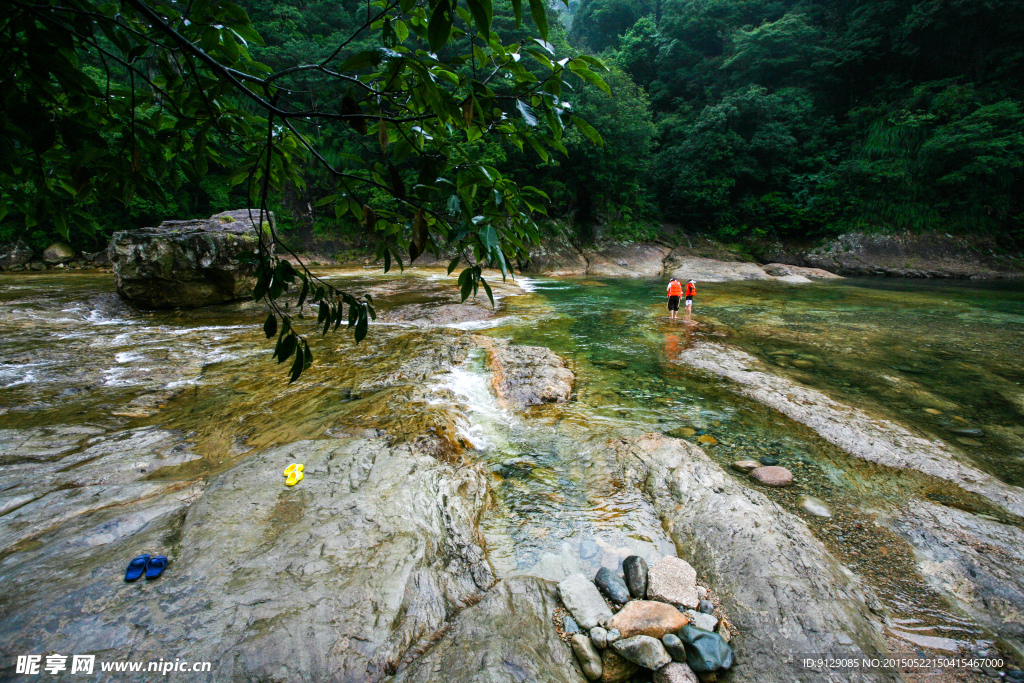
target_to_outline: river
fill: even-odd
[[[31,438],[42,456],[28,458],[0,449],[8,470],[5,514],[24,504],[24,476],[56,457],[70,457],[97,442],[153,427],[172,432],[189,457],[146,474],[148,480],[171,481],[214,477],[266,448],[371,428],[408,441],[443,422],[442,411],[458,407],[457,432],[467,446],[464,460],[487,474],[491,500],[481,522],[489,562],[499,578],[528,574],[558,581],[570,572],[620,567],[625,555],[641,554],[650,561],[678,551],[658,514],[640,490],[627,484],[607,443],[622,432],[666,432],[698,444],[739,483],[748,479],[728,466],[735,460],[765,459],[793,470],[797,483],[786,489],[761,489],[771,500],[800,517],[841,563],[876,591],[888,609],[888,639],[937,652],[1014,650],[1020,643],[994,632],[919,570],[920,553],[899,532],[900,511],[921,499],[1019,529],[1020,518],[933,477],[894,471],[852,457],[808,427],[738,392],[730,380],[679,362],[697,344],[728,344],[760,360],[770,372],[923,437],[948,443],[965,463],[1015,488],[1024,483],[1024,293],[1019,285],[883,280],[846,280],[800,285],[765,282],[700,284],[693,323],[667,320],[662,282],[627,280],[521,280],[499,289],[496,316],[445,326],[420,326],[388,313],[451,301],[455,287],[434,271],[412,271],[393,277],[366,270],[325,271],[335,284],[373,292],[384,318],[359,347],[342,333],[315,340],[316,364],[291,386],[258,328],[259,308],[251,303],[185,312],[140,313],[118,299],[108,275],[23,275],[0,280],[0,328],[5,342],[0,371],[0,428],[9,440]],[[568,360],[576,376],[575,402],[515,412],[492,395],[484,354],[477,349],[439,374],[418,378],[409,363],[436,353],[443,340],[473,333],[549,348]],[[828,504],[832,518],[807,516],[796,505],[799,494],[811,494]],[[5,544],[0,553],[5,563],[34,538],[28,533]]]

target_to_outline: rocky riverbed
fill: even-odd
[[[533,294],[530,280],[495,287],[496,309],[481,300],[462,303],[440,270],[384,278],[363,270],[323,273],[379,302],[380,321],[363,344],[331,335],[316,347],[316,365],[294,386],[275,374],[254,304],[149,313],[137,312],[118,298],[110,275],[36,275],[5,281],[0,327],[11,344],[0,368],[0,462],[6,475],[0,491],[0,648],[3,677],[14,678],[15,654],[95,654],[99,660],[211,660],[214,669],[195,680],[387,681],[686,680],[708,675],[692,659],[693,645],[715,633],[734,654],[731,665],[715,667],[722,681],[912,680],[896,670],[832,672],[800,667],[800,654],[818,653],[872,656],[901,652],[893,606],[820,530],[822,524],[860,524],[839,500],[807,486],[823,468],[782,463],[796,481],[778,490],[730,467],[727,392],[745,386],[729,376],[718,399],[703,383],[701,408],[675,438],[650,431],[648,415],[630,403],[604,406],[605,383],[649,378],[650,389],[621,388],[629,400],[658,407],[676,371],[705,383],[707,349],[678,341],[656,375],[609,355],[591,360],[563,344],[556,302]],[[918,553],[890,571],[911,573],[1006,643],[1019,639],[1021,537],[1015,505],[1018,491],[923,438],[845,411],[840,419],[896,453],[872,467],[910,469],[984,503],[987,517],[936,502],[881,510],[877,517],[894,540]],[[145,551],[171,560],[161,579],[127,584],[121,579],[128,560]],[[606,333],[624,348],[639,348],[629,316],[597,306]],[[772,384],[772,395],[789,394],[806,411],[841,408],[793,387]],[[821,494],[831,518],[802,512],[785,496]],[[762,373],[766,384],[780,379],[751,360],[714,362]],[[292,462],[304,463],[304,479],[290,488],[280,474]],[[932,471],[917,472],[914,449],[931,454]],[[529,341],[518,337],[524,320],[537,332]],[[583,324],[567,333],[583,338]]]

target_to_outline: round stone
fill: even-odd
[[[701,599],[699,603],[698,609],[701,613],[708,614],[714,614],[714,606],[712,602],[705,599]]]
[[[735,470],[744,473],[748,473],[761,466],[757,461],[751,460],[742,460],[731,463],[731,467]]]
[[[793,484],[793,475],[789,470],[783,467],[773,466],[762,466],[750,472],[750,476],[762,484],[773,487],[785,487]]]
[[[601,627],[595,627],[590,630],[590,637],[595,647],[602,650],[607,647],[607,630]]]
[[[771,456],[766,456],[759,458],[760,464],[766,466],[773,466],[778,465],[779,461],[778,458]]]
[[[42,258],[48,264],[53,265],[65,263],[72,261],[76,255],[74,249],[69,245],[65,243],[54,243],[49,246],[43,251]]]
[[[609,627],[620,631],[623,638],[629,638],[636,635],[645,635],[660,639],[665,634],[677,631],[687,624],[688,620],[680,611],[668,604],[656,601],[634,600],[629,602],[614,616],[609,621]]]
[[[579,633],[572,636],[571,641],[571,645],[574,652],[586,677],[591,681],[595,681],[601,678],[603,671],[602,658],[600,654],[587,637]]]

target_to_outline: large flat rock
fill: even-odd
[[[575,377],[562,358],[545,347],[515,345],[485,337],[474,337],[477,342],[487,350],[489,367],[493,374],[493,385],[499,400],[513,407],[519,408],[546,403],[561,403],[569,400],[572,393]]]
[[[879,619],[869,608],[882,609],[876,597],[845,570],[800,520],[758,492],[738,484],[694,445],[655,433],[618,441],[616,451],[628,479],[647,493],[678,547],[689,555],[685,559],[706,574],[722,605],[741,635],[733,640],[737,660],[729,675],[729,681],[831,681],[827,673],[801,669],[793,661],[797,655],[808,652],[876,656],[886,653]],[[844,671],[845,681],[882,681],[899,680],[880,670]]]
[[[48,652],[95,654],[102,660],[186,660],[214,662],[211,673],[191,680],[376,681],[386,676],[457,614],[480,599],[495,581],[477,527],[487,496],[486,479],[475,469],[453,467],[405,446],[388,446],[384,438],[346,438],[298,442],[255,454],[202,485],[171,481],[138,481],[121,484],[117,491],[82,488],[71,498],[94,503],[77,507],[77,513],[49,521],[43,499],[14,510],[20,525],[34,528],[32,535],[0,563],[0,581],[5,587],[0,603],[0,651],[7,653]],[[171,564],[158,582],[122,583],[127,560],[143,551],[168,554]],[[284,487],[283,467],[294,461],[305,463],[305,478],[294,488]],[[7,656],[0,664],[5,674],[14,661]]]
[[[671,250],[666,247],[655,244],[633,243],[635,244],[610,244],[597,249],[584,249],[583,254],[588,264],[587,272],[588,276],[605,277],[654,278],[662,276],[665,271],[664,260]]]

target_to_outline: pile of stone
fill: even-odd
[[[67,243],[54,243],[49,246],[39,255],[21,241],[0,245],[0,271],[43,271],[51,268],[64,269],[86,269],[103,268],[110,265],[106,251],[91,253],[78,253]]]
[[[673,557],[662,558],[649,568],[643,558],[633,555],[623,561],[623,577],[603,567],[592,582],[582,574],[571,575],[558,585],[559,596],[571,616],[565,618],[564,629],[585,676],[590,680],[605,683],[623,683],[643,668],[654,671],[653,683],[710,683],[717,679],[717,672],[729,668],[733,662],[733,653],[728,643],[731,638],[725,621],[715,616],[715,606],[708,598],[707,588],[697,585],[695,569],[684,560]]]

